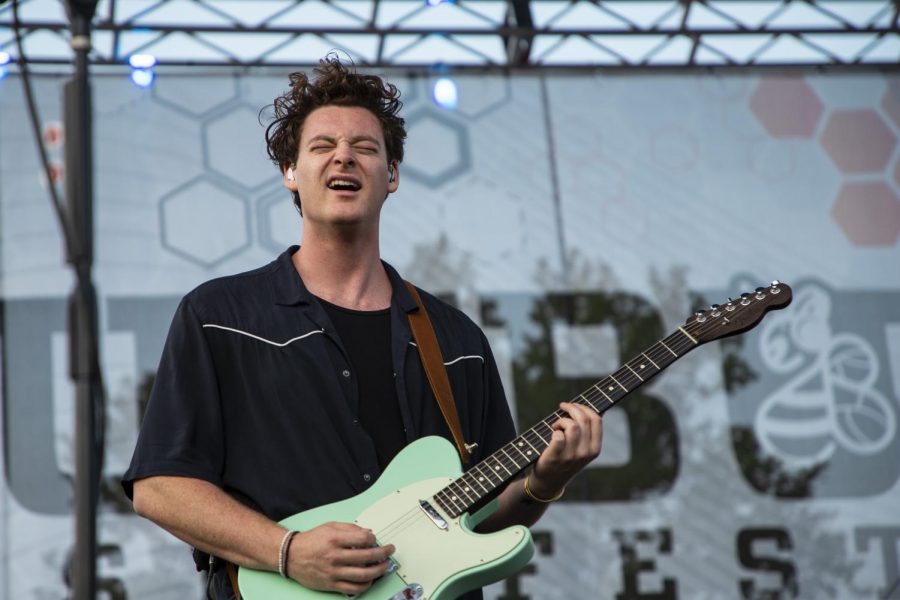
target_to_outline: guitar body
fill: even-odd
[[[440,437],[426,437],[411,443],[399,453],[376,482],[365,492],[342,501],[312,509],[284,519],[281,524],[290,529],[305,531],[331,521],[348,522],[373,530],[380,545],[393,544],[396,548],[393,558],[398,567],[355,598],[359,600],[384,600],[414,598],[425,600],[450,600],[465,592],[500,580],[517,572],[528,563],[533,554],[530,532],[526,527],[515,526],[490,534],[477,534],[471,530],[477,523],[466,513],[452,520],[434,501],[429,502],[447,524],[444,530],[418,505],[420,500],[429,501],[433,495],[460,476],[461,470],[457,452],[450,442]],[[275,573],[241,568],[238,577],[242,596],[248,600],[334,600],[346,598],[345,594],[310,590]]]

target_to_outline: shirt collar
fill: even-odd
[[[306,287],[293,264],[292,255],[299,249],[299,245],[293,245],[280,255],[274,263],[273,280],[275,303],[281,305],[290,306],[306,304],[312,304],[314,297]],[[407,313],[417,309],[417,305],[414,299],[407,289],[401,277],[393,267],[386,262],[381,261],[392,285],[393,300],[403,312]]]

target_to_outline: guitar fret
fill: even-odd
[[[473,481],[475,483],[483,489],[485,494],[489,492],[488,488],[481,483],[478,478],[474,477],[470,477]],[[470,476],[468,473],[466,476]]]
[[[446,495],[443,491],[434,496],[436,502],[439,506],[445,513],[450,514],[456,509],[448,505]]]
[[[533,450],[536,454],[540,455],[540,451],[537,450],[527,439],[524,435],[519,438],[521,440],[531,448],[526,454],[529,454]],[[523,444],[519,441],[519,445]]]
[[[642,353],[642,354],[658,371],[661,370],[659,366],[645,353]]]
[[[494,459],[494,463],[488,471],[489,475],[492,477],[497,477],[498,481],[495,483],[492,478],[492,484],[496,486],[500,484],[503,480],[501,476],[498,471],[501,466],[495,457]]]
[[[606,394],[598,385],[599,384],[595,384],[591,387],[593,387],[599,391],[612,405],[615,401]]]
[[[479,484],[480,482],[485,487],[487,491],[491,491],[497,487],[493,482],[490,477],[490,472],[486,475],[482,468],[483,463],[476,467],[479,474]],[[485,486],[482,482],[486,481],[488,486]]]
[[[677,358],[679,355],[674,352],[668,345],[666,345],[664,341],[660,340],[658,343],[660,344],[674,356]]]
[[[502,461],[498,459],[497,462],[511,477],[513,474],[506,466]],[[502,453],[507,454],[503,451],[502,447],[499,452],[504,452]]]
[[[514,442],[508,445],[511,446],[527,461],[529,460],[528,456],[523,452],[522,451],[519,446],[521,446],[521,442],[519,442],[518,447],[515,443],[515,439]]]
[[[478,492],[472,488],[472,487],[465,479],[465,477],[462,477],[456,481],[463,481],[460,485],[467,497],[470,502],[472,501],[472,497],[473,495],[476,502],[479,498]]]
[[[583,392],[582,394],[579,394],[579,398],[589,407],[596,412],[600,412],[593,402],[586,397]],[[577,398],[574,403],[579,403]]]
[[[460,479],[458,479],[450,485],[452,486],[456,486],[457,490],[457,496],[465,496],[465,500],[471,501],[471,497],[468,495],[472,488],[466,488],[460,483]]]
[[[699,342],[689,333],[682,327],[679,327],[678,330],[680,331],[691,340],[694,344],[695,345],[699,345]]]
[[[632,368],[626,363],[626,368],[627,368],[642,382],[645,380]]]
[[[535,428],[531,428],[539,438],[543,441],[545,445],[549,445],[549,440],[544,438],[544,436],[539,433]],[[548,428],[552,436],[552,428],[550,428],[547,424],[542,421],[542,422],[537,425],[543,425]]]
[[[608,376],[627,394],[629,390],[622,385],[613,375]]]
[[[524,433],[522,437],[539,454],[544,450],[547,446],[545,442],[534,430],[535,429],[530,429]]]
[[[451,490],[448,499],[453,504],[456,509],[465,507],[464,503],[460,502],[459,495]],[[448,488],[453,485],[452,483]]]

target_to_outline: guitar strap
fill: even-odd
[[[461,459],[464,464],[468,464],[470,459],[469,448],[464,440],[458,415],[440,349],[435,334],[434,329],[424,305],[415,286],[407,281],[403,281],[415,300],[420,310],[408,313],[409,322],[428,379],[436,399],[454,440]]]
[[[227,562],[226,565],[227,574],[233,589],[235,596],[235,600],[241,600],[241,595],[238,583],[237,574],[237,568],[232,562]]]

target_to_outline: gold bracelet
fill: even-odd
[[[566,488],[564,487],[558,494],[551,498],[547,499],[541,498],[535,495],[531,490],[529,485],[530,473],[526,477],[524,481],[524,491],[527,497],[531,500],[535,502],[542,503],[550,503],[560,499],[564,495]]]

